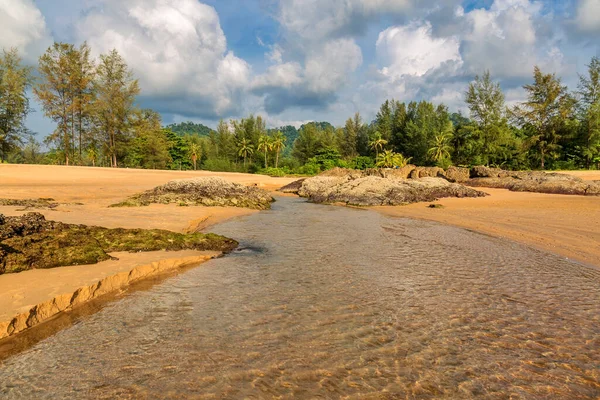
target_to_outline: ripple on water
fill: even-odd
[[[600,272],[517,244],[434,223],[384,217],[371,212],[309,204],[286,197],[274,204],[274,209],[215,227],[217,232],[241,240],[243,250],[170,279],[145,292],[137,292],[109,305],[100,311],[0,365],[0,397],[13,398],[315,398],[586,398],[600,397]]]

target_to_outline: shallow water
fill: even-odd
[[[370,211],[315,205],[293,198],[282,198],[268,211],[217,226],[213,231],[241,240],[242,250],[167,280],[144,292],[136,292],[108,305],[96,313],[0,364],[0,398],[343,398],[595,398],[600,396],[600,272],[517,244],[434,223],[385,217]]]

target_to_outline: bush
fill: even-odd
[[[375,162],[373,158],[366,156],[359,156],[349,161],[351,162],[348,163],[348,168],[355,169],[363,170],[376,167],[375,166]]]

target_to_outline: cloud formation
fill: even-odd
[[[446,102],[453,111],[464,107],[462,96],[468,82],[487,69],[503,86],[513,103],[523,95],[521,86],[530,81],[534,64],[546,71],[559,73],[572,87],[592,55],[599,52],[596,38],[600,31],[600,0],[574,0],[569,6],[542,0],[245,0],[243,11],[230,3],[205,0],[60,0],[61,6],[72,2],[74,9],[61,11],[47,3],[30,0],[0,0],[0,47],[17,46],[33,63],[51,42],[50,31],[60,40],[81,42],[87,40],[96,55],[116,48],[126,59],[142,85],[142,106],[155,108],[169,119],[194,119],[209,122],[221,118],[240,117],[250,112],[261,113],[270,121],[303,121],[314,118],[340,123],[355,111],[364,112],[366,121],[372,118],[379,104],[388,97],[407,101],[423,99]]]
[[[27,62],[33,63],[46,48],[50,45],[52,41],[47,29],[45,19],[41,12],[31,0],[0,0],[0,49],[4,49],[17,48],[21,53]]]
[[[214,8],[194,0],[103,0],[77,24],[77,35],[80,40],[87,40],[94,52],[103,53],[116,49],[123,55],[140,80],[144,96],[151,99],[151,104],[164,112],[208,118],[214,118],[234,114],[240,110],[241,99],[250,79],[250,66],[227,49],[227,42],[219,21],[219,17]]]
[[[580,0],[580,2],[577,11],[577,23],[579,28],[584,31],[593,32],[600,32],[600,0]]]

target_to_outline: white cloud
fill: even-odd
[[[153,96],[163,111],[214,117],[224,116],[235,111],[240,106],[239,98],[250,80],[250,66],[228,50],[225,36],[221,28],[219,18],[214,8],[194,0],[102,0],[99,7],[93,8],[77,25],[78,39],[87,41],[95,52],[105,53],[114,48],[120,52],[139,78],[144,96]]]
[[[383,75],[397,79],[405,75],[422,76],[431,70],[440,67],[444,62],[451,61],[460,62],[459,41],[456,37],[438,38],[432,37],[432,26],[427,22],[423,24],[414,23],[404,26],[397,26],[389,28],[380,33],[376,45],[378,58],[384,66],[380,71]]]
[[[362,51],[352,39],[338,39],[326,42],[323,46],[311,51],[305,63],[305,74],[309,90],[314,92],[321,93],[331,92],[344,85],[347,81],[348,75],[357,69],[362,63]]]
[[[584,31],[600,31],[600,0],[580,0],[577,11],[577,23],[579,28]]]
[[[530,76],[534,65],[547,66],[552,65],[555,69],[562,56],[558,50],[552,46],[551,38],[546,38],[546,43],[540,43],[537,30],[537,25],[541,18],[540,14],[542,7],[540,3],[527,0],[495,0],[489,10],[483,9],[476,9],[464,15],[464,24],[465,28],[462,34],[461,53],[468,72],[472,74],[479,74],[488,69],[495,77],[521,77]]]
[[[254,93],[265,97],[265,107],[267,112],[276,114],[283,112],[286,108],[295,106],[316,107],[326,107],[329,102],[335,99],[337,91],[344,87],[352,74],[362,64],[362,53],[360,47],[351,39],[331,39],[321,44],[312,46],[305,55],[302,63],[294,61],[277,63],[271,66],[262,74],[255,77],[252,83],[252,88]]]
[[[28,62],[33,62],[52,42],[46,26],[45,18],[32,0],[0,0],[0,49],[7,49],[16,47]]]
[[[363,29],[367,20],[380,15],[404,13],[411,7],[411,0],[281,0],[279,19],[281,24],[290,32],[304,39],[317,41],[327,37],[355,33]]]

